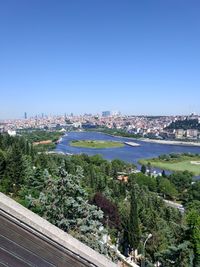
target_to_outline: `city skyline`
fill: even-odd
[[[7,119],[22,118],[26,111],[29,117],[40,113],[55,114],[75,113],[73,114],[100,113],[104,110],[120,110],[122,114],[147,115],[185,115],[193,112],[200,113],[199,99],[200,95],[200,84],[199,75],[200,67],[199,38],[200,21],[199,17],[200,5],[198,1],[173,1],[161,2],[156,0],[149,2],[116,1],[112,0],[95,2],[90,0],[82,1],[40,1],[10,0],[0,4],[0,31],[2,40],[0,44],[1,57],[0,66],[1,75],[0,84],[1,100],[0,119]]]
[[[38,119],[54,117],[67,117],[65,118],[72,117],[85,117],[89,116],[93,117],[97,116],[102,117],[123,117],[127,116],[134,117],[187,117],[192,116],[194,115],[199,117],[200,115],[199,113],[194,112],[186,114],[147,114],[143,113],[139,114],[127,113],[122,113],[121,111],[117,111],[110,110],[108,111],[100,111],[95,113],[89,112],[78,113],[74,112],[64,113],[43,113],[45,112],[39,113],[29,114],[26,112],[25,111],[22,115],[21,113],[20,116],[11,118],[0,118],[0,122],[12,120],[21,120],[26,119],[24,120],[33,119],[39,118]],[[111,112],[109,113],[111,114],[106,116],[102,114],[105,112]],[[26,113],[26,117],[25,115]]]

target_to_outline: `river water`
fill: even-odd
[[[132,140],[129,138],[119,137],[115,137],[107,135],[102,133],[94,132],[70,132],[66,134],[68,135],[63,136],[62,140],[56,147],[55,151],[59,152],[77,154],[84,153],[90,155],[100,154],[104,158],[109,160],[116,159],[120,159],[132,163],[137,163],[139,159],[157,157],[162,154],[177,153],[196,153],[200,154],[200,147],[190,146],[172,145],[156,144],[140,141],[141,140],[132,139],[133,142],[141,144],[139,145],[141,146],[133,147],[126,145],[124,147],[116,148],[97,149],[83,148],[73,147],[69,145],[70,141],[75,140],[105,140],[114,141],[129,142]]]

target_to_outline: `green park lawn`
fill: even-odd
[[[75,147],[90,148],[98,149],[101,148],[112,148],[123,147],[124,145],[123,143],[119,142],[110,141],[96,140],[75,140],[70,142],[70,145]]]
[[[143,159],[138,162],[141,164],[147,165],[149,163],[154,167],[165,170],[176,171],[186,171],[186,170],[193,173],[195,175],[200,175],[200,164],[194,164],[198,162],[200,163],[200,157],[190,157],[184,156],[180,158],[175,160],[173,159],[171,159],[168,161],[157,158],[149,159]]]

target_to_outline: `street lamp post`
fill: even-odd
[[[145,247],[147,242],[152,236],[151,232],[146,239],[143,245],[143,254],[141,267],[145,267]]]

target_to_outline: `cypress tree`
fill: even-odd
[[[148,162],[147,167],[148,171],[148,175],[151,176],[152,172],[152,167],[150,162]]]
[[[3,178],[6,166],[6,162],[5,155],[3,154],[5,154],[1,149],[0,152],[0,180]]]
[[[194,209],[192,209],[187,215],[186,219],[189,227],[189,237],[193,245],[194,253],[194,259],[193,266],[195,267],[199,267],[200,265],[200,216],[198,211]]]
[[[143,166],[142,164],[141,171],[144,175],[146,172],[146,166],[144,165]]]
[[[137,200],[135,186],[133,186],[131,190],[131,197],[130,210],[129,223],[128,228],[129,226],[129,241],[130,247],[134,249],[134,250],[138,248],[140,240],[140,233],[139,222],[138,213]]]

